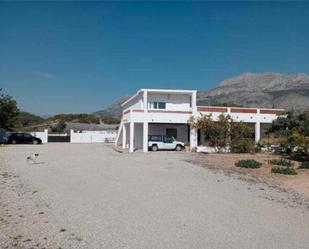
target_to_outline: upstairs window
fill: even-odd
[[[153,102],[152,105],[153,109],[166,109],[166,103],[164,102]]]

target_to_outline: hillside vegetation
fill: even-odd
[[[121,121],[117,118],[108,116],[99,116],[91,114],[58,114],[51,117],[45,119],[39,116],[26,112],[20,112],[17,118],[15,129],[20,130],[38,130],[49,129],[54,132],[59,132],[64,130],[67,128],[71,128],[75,129],[75,127],[80,127],[80,129],[89,129],[87,128],[95,129],[95,127],[100,128],[100,127],[95,125],[103,124],[103,123],[108,125],[117,124]]]

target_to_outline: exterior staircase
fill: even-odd
[[[116,148],[119,143],[119,139],[122,132],[123,127],[124,123],[123,122],[123,118],[121,118],[121,121],[119,126],[117,135],[115,141],[115,146]]]

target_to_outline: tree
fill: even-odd
[[[208,136],[209,145],[216,147],[220,152],[226,146],[230,145],[233,152],[249,152],[254,146],[254,141],[252,138],[252,129],[246,124],[238,122],[234,122],[232,118],[228,115],[220,114],[215,122],[210,115],[202,115],[196,119],[192,116],[189,121],[191,127],[198,129],[204,129]]]
[[[211,146],[215,147],[220,151],[221,151],[223,147],[227,146],[227,144],[229,140],[229,135],[230,125],[231,119],[229,115],[225,116],[226,115],[222,114],[218,117],[218,121],[215,122],[212,118],[211,114],[207,115],[202,115],[196,119],[192,116],[189,121],[191,127],[198,129],[202,129],[206,131],[208,136],[209,144]]]
[[[281,145],[285,147],[290,151],[296,151],[302,153],[308,153],[309,145],[309,111],[305,111],[300,113],[296,113],[295,111],[291,111],[285,116],[280,117],[273,121],[271,128],[270,127],[269,132],[274,133],[279,139]]]
[[[17,120],[16,122],[18,126],[23,128],[24,127],[35,125],[42,123],[45,120],[41,117],[27,112],[20,112],[17,118]]]
[[[252,128],[246,124],[241,122],[232,122],[231,125],[231,142],[230,144],[232,153],[233,152],[242,153],[249,152],[253,150],[255,144],[253,139],[252,138]]]
[[[105,123],[108,124],[118,124],[120,123],[120,119],[116,117],[110,116],[100,116],[101,120]]]
[[[64,132],[66,127],[66,123],[64,121],[60,121],[55,125],[57,126],[52,126],[51,129],[52,132],[60,133]]]
[[[66,122],[71,122],[88,123],[92,123],[99,124],[100,122],[100,118],[92,114],[89,114],[82,113],[78,114],[60,114],[54,115],[54,116],[49,118],[49,120],[56,120]]]
[[[292,145],[291,147],[295,149],[299,152],[303,153],[307,153],[309,149],[309,136],[306,136],[298,131],[299,130],[294,129],[289,137],[289,141],[290,145]]]
[[[209,141],[212,146],[216,147],[221,151],[223,147],[227,146],[230,139],[230,127],[232,119],[229,115],[220,114],[217,121],[215,122],[209,123],[212,125],[209,125],[208,130],[206,126],[206,130],[208,133],[209,137]]]
[[[57,123],[59,124],[56,125],[56,131],[59,133],[64,132],[64,131],[66,127],[66,126],[65,122],[61,121]]]
[[[10,131],[13,130],[16,124],[16,120],[19,113],[19,110],[17,106],[17,102],[10,96],[2,93],[2,89],[0,89],[0,130]]]

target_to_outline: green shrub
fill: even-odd
[[[283,159],[272,159],[274,160],[270,160],[269,162],[274,165],[287,166],[289,167],[293,165],[293,163],[291,161]]]
[[[244,138],[245,139],[236,139],[232,140],[230,144],[231,150],[232,152],[237,153],[246,153],[254,151],[254,142],[253,140]]]
[[[257,142],[256,141],[255,148],[256,153],[257,152],[261,152],[263,148],[267,147],[266,146],[264,142],[260,140]]]
[[[260,168],[262,164],[262,163],[256,161],[252,159],[248,159],[246,160],[240,160],[235,163],[236,168],[237,167],[246,168]]]
[[[282,168],[280,167],[275,167],[271,169],[271,173],[277,174],[292,175],[297,175],[297,173],[293,167],[288,167],[290,166]]]
[[[305,169],[309,169],[309,161],[304,161],[300,164],[302,165],[298,168]]]

